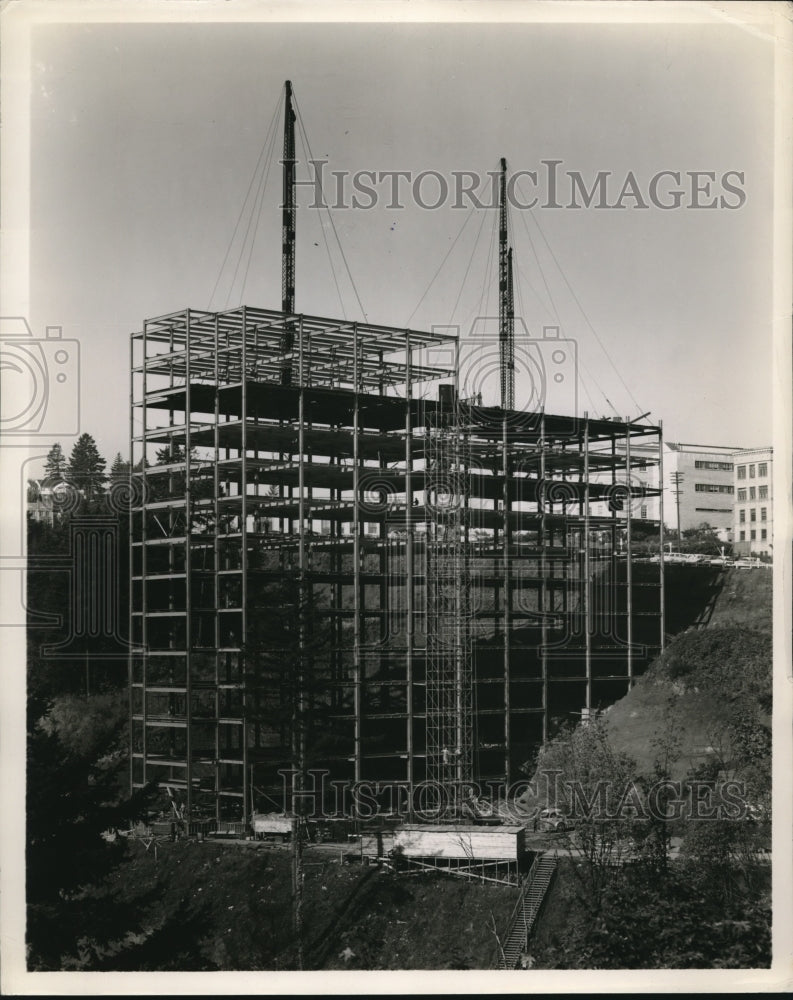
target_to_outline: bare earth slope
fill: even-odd
[[[767,656],[770,663],[771,585],[772,572],[766,569],[732,569],[727,572],[707,624],[698,630],[691,629],[672,640],[663,656],[655,662],[627,695],[607,710],[608,730],[613,744],[636,760],[639,771],[649,771],[654,755],[652,738],[667,731],[672,723],[679,728],[682,742],[680,758],[674,766],[674,777],[681,779],[690,768],[708,758],[736,698],[743,694],[748,663]],[[677,665],[683,661],[701,663],[700,677]]]
[[[287,850],[269,850],[244,843],[159,842],[157,856],[137,841],[130,844],[127,862],[115,873],[113,891],[125,899],[150,895],[152,920],[150,941],[122,956],[107,958],[107,970],[271,970],[296,968],[291,921],[291,856]],[[383,869],[341,862],[340,851],[308,849],[305,854],[304,923],[305,969],[406,969],[495,968],[498,953],[491,922],[502,934],[516,901],[516,890],[427,875],[396,876]],[[170,922],[166,940],[156,934],[157,923],[176,914],[179,920]],[[174,924],[184,932],[174,933]]]

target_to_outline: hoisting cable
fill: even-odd
[[[582,316],[592,332],[620,381],[637,409],[641,408],[613,361],[609,353],[586,313],[574,290],[567,279],[544,233],[536,216],[532,210],[531,215],[546,247],[554,261],[561,276],[580,311]]]
[[[475,210],[475,205],[471,209],[467,214],[452,243],[416,306],[408,318],[404,325],[409,328],[411,321],[422,304],[437,279],[473,214]]]
[[[344,321],[348,319],[347,311],[345,307],[337,274],[337,270],[332,256],[323,220],[321,214],[321,205],[310,206],[316,208],[319,225],[335,288]],[[298,133],[300,137],[306,161],[309,162],[311,155],[307,143],[304,138],[304,132],[301,121],[299,121]],[[293,105],[294,103],[294,89],[293,91]],[[321,190],[321,179],[320,181],[320,192]],[[324,193],[322,196],[324,203]]]
[[[368,317],[364,309],[349,267],[330,209],[325,205],[335,238],[337,243],[352,287],[360,310],[365,322],[368,322]],[[293,90],[293,96],[294,106],[301,135],[310,160],[314,163],[314,159],[298,103]],[[324,194],[320,177],[319,182],[319,189],[322,196],[322,202],[325,203]]]
[[[261,210],[263,198],[272,164],[276,137],[277,132],[273,130],[272,138],[266,161],[265,170],[261,177],[253,212],[249,220],[238,263],[232,284],[232,290],[240,266],[242,262],[243,254],[253,220],[255,219],[254,229],[248,252],[240,294],[240,301],[244,301],[244,293],[256,238],[262,214]],[[231,298],[231,289],[228,297]]]
[[[207,308],[211,310],[214,297],[221,279],[238,231],[244,215],[246,206],[258,174],[270,140],[271,133],[274,134],[280,115],[280,97],[276,102],[275,109],[263,142],[242,206],[214,286],[210,295]]]
[[[453,321],[455,315],[463,292],[466,286],[468,276],[474,260],[486,217],[486,212],[483,212],[480,224],[469,261],[467,266],[453,307],[451,313],[451,321]]]

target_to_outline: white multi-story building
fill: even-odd
[[[663,442],[663,509],[658,496],[641,497],[633,503],[633,517],[639,519],[658,520],[662,517],[668,531],[676,535],[678,528],[678,514],[681,532],[706,524],[713,528],[723,542],[732,542],[734,487],[733,455],[737,448],[726,446]],[[631,479],[635,488],[649,487],[648,494],[658,488],[659,467],[657,461],[657,450],[645,448],[640,444],[633,444],[631,450]]]
[[[771,447],[737,450],[733,456],[734,466],[734,548],[737,555],[772,555],[773,521],[773,486],[772,481],[773,451]]]
[[[665,442],[663,450],[663,513],[665,525],[673,531],[696,528],[703,524],[711,525],[725,542],[732,540],[734,488],[733,455],[736,448],[725,446]],[[659,516],[658,501],[642,515],[655,519]]]

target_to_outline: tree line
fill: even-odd
[[[129,478],[130,466],[118,452],[109,471],[92,435],[83,432],[67,457],[60,443],[54,443],[45,460],[43,486],[53,490],[66,484],[81,494],[81,504],[53,507],[59,515],[48,522],[28,516],[27,633],[27,754],[26,841],[27,960],[30,970],[101,968],[130,930],[141,931],[146,917],[141,909],[128,905],[110,891],[111,878],[126,854],[123,842],[106,838],[145,812],[150,792],[129,797],[128,775],[127,665],[125,659],[105,659],[101,644],[89,638],[72,646],[68,656],[53,656],[48,650],[69,636],[74,580],[70,548],[72,515],[91,517],[100,502],[103,519],[114,510],[102,502],[107,487]],[[114,561],[120,608],[124,607],[128,592],[126,518],[117,514],[117,542]],[[37,482],[29,482],[28,502],[41,499]]]
[[[51,658],[46,649],[67,633],[73,585],[68,563],[72,517],[89,518],[99,509],[104,516],[115,508],[102,502],[107,489],[130,478],[131,466],[118,452],[109,470],[90,433],[77,440],[68,459],[59,443],[54,444],[46,458],[44,484],[52,490],[65,483],[79,491],[83,499],[77,508],[66,507],[50,522],[28,518],[27,795],[26,799],[27,951],[30,970],[141,968],[168,968],[173,958],[171,942],[184,939],[186,927],[179,913],[163,925],[155,898],[131,900],[121,889],[134,847],[112,833],[162,805],[162,795],[154,786],[129,794],[129,750],[128,681],[126,661],[103,659],[102,652],[90,639],[68,659]],[[290,573],[260,598],[274,613],[259,620],[244,644],[257,722],[291,733],[287,753],[299,790],[306,769],[320,748],[309,744],[309,730],[332,738],[319,695],[326,669],[324,643],[300,582]],[[126,606],[129,592],[128,519],[116,509],[118,546],[115,564],[120,607]],[[295,837],[293,883],[298,956],[302,937],[302,892],[301,839]],[[174,444],[156,453],[156,465],[184,461],[184,448]],[[185,487],[176,474],[151,487],[151,496]],[[41,613],[57,616],[62,624],[55,629],[40,622]],[[64,572],[52,571],[52,559],[62,557]],[[310,657],[301,652],[305,641],[312,647]],[[212,485],[198,482],[198,493]]]
[[[133,465],[118,451],[109,467],[106,459],[101,455],[94,438],[90,433],[85,432],[75,441],[68,459],[60,442],[55,442],[46,456],[42,481],[30,479],[28,483],[28,503],[42,499],[42,488],[52,490],[65,485],[77,490],[87,502],[94,502],[102,497],[115,483],[128,483],[131,473],[140,471],[144,464],[143,459]],[[167,456],[159,452],[157,462],[164,462]]]

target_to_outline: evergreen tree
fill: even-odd
[[[105,474],[106,462],[99,452],[92,436],[87,433],[83,433],[73,447],[67,471],[67,480],[78,488],[84,491],[87,498],[94,498],[100,491],[107,478]]]
[[[65,480],[67,469],[67,462],[60,443],[56,442],[50,450],[46,458],[44,470],[46,479],[59,482]]]
[[[185,461],[185,450],[183,445],[178,442],[173,442],[156,451],[156,465],[164,465],[182,463]],[[191,450],[194,456],[195,448]]]
[[[120,452],[117,452],[110,470],[110,479],[112,483],[120,482],[124,482],[129,479],[130,471],[130,463],[124,460]]]

